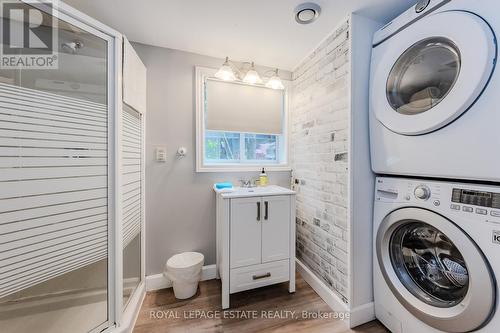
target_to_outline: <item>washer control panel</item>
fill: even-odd
[[[489,215],[495,217],[500,217],[500,193],[496,192],[484,191],[467,188],[454,187],[452,191],[451,200],[452,204],[449,206],[452,210],[478,214],[483,215]]]
[[[500,193],[482,191],[460,188],[453,188],[451,201],[454,202],[463,204],[480,206],[485,207],[491,208],[500,209]]]
[[[429,202],[436,207],[441,205],[440,197],[441,193],[440,185],[436,183],[425,183],[414,180],[406,180],[404,181],[392,178],[378,178],[377,181],[376,193],[375,193],[377,201],[413,202]]]
[[[417,185],[414,190],[414,194],[417,199],[424,200],[428,200],[431,196],[431,191],[429,187],[425,185]]]
[[[375,201],[383,202],[406,203],[410,205],[417,205],[441,212],[444,214],[453,213],[476,218],[489,222],[500,224],[500,186],[482,185],[436,181],[426,181],[414,179],[395,178],[387,177],[379,177],[376,181]]]

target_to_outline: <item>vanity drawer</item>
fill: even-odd
[[[230,272],[230,293],[234,293],[264,286],[287,281],[289,280],[289,260],[282,260],[280,261],[272,262],[233,269]]]

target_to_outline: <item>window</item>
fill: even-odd
[[[261,163],[259,162],[275,163],[279,163],[279,136],[275,135],[269,135],[242,133],[225,132],[205,131],[205,151],[204,158],[206,164],[239,163]]]
[[[197,172],[216,171],[256,171],[263,167],[272,170],[288,170],[287,151],[287,132],[286,91],[272,90],[268,88],[237,83],[230,83],[211,78],[215,70],[196,67],[197,81]]]

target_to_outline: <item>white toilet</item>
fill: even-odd
[[[204,258],[203,254],[195,252],[184,252],[173,256],[167,261],[164,275],[173,282],[173,286],[175,297],[178,299],[186,299],[192,297],[197,291],[198,284],[201,278],[201,272],[204,262]]]

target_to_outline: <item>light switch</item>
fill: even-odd
[[[156,157],[156,161],[159,162],[166,162],[166,148],[164,147],[156,147],[155,155]]]

